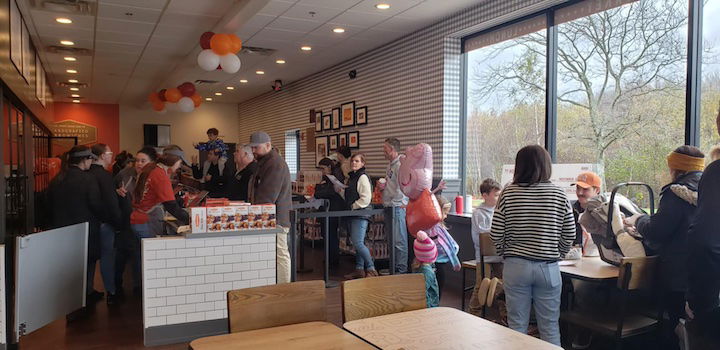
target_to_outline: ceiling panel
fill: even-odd
[[[119,32],[123,32],[141,34],[150,34],[155,26],[155,23],[139,22],[126,20],[108,19],[99,19],[98,22],[97,29],[96,30],[100,31]]]
[[[140,54],[144,46],[139,45],[135,45],[119,42],[103,41],[97,40],[95,48],[98,51],[118,52],[123,53],[130,53],[134,54],[135,53]]]
[[[219,21],[219,17],[199,15],[192,14],[176,13],[167,13],[166,11],[160,20],[160,25],[165,25],[180,26],[201,28],[207,30],[213,27]]]
[[[249,20],[249,21],[244,24],[242,28],[260,28],[264,27],[271,22],[277,18],[273,15],[269,15],[259,14],[254,16]]]
[[[305,33],[309,32],[323,24],[317,21],[296,19],[289,18],[283,17],[277,17],[274,21],[267,25],[267,27],[275,29],[279,29],[295,31]]]
[[[326,22],[342,13],[344,9],[336,9],[317,6],[299,5],[295,5],[283,14],[282,17],[288,18],[308,20],[320,22]]]
[[[168,13],[181,13],[197,15],[205,15],[215,17],[222,17],[233,4],[236,0],[214,0],[210,1],[204,0],[172,0],[167,8]]]
[[[297,3],[300,5],[318,6],[322,7],[339,9],[344,10],[349,9],[357,4],[362,0],[299,0]]]
[[[357,13],[345,12],[332,20],[330,23],[341,25],[349,25],[361,27],[371,27],[380,23],[386,20],[391,16],[387,16],[378,14],[371,14]]]
[[[92,42],[94,33],[92,29],[87,30],[83,29],[76,29],[59,27],[52,25],[48,26],[44,25],[36,25],[38,33],[41,37],[64,38],[72,39],[77,44],[78,40],[83,40],[87,41]],[[48,44],[56,45],[60,44],[56,41]]]
[[[123,42],[130,44],[142,46],[146,43],[149,37],[149,33],[145,34],[126,33],[116,32],[97,31],[96,36],[96,40],[104,41]]]
[[[102,0],[102,3],[120,5],[152,9],[162,10],[167,2],[167,0]]]
[[[79,15],[63,13],[56,13],[40,10],[33,9],[31,12],[32,19],[35,25],[54,26],[59,28],[66,27],[73,29],[80,29],[91,30],[94,26],[94,16]],[[69,25],[57,23],[55,19],[61,17],[72,19],[73,23]]]
[[[267,39],[279,41],[290,41],[295,42],[306,34],[294,31],[281,30],[269,28],[265,28],[254,36],[255,39],[260,40]]]
[[[394,16],[406,10],[423,2],[423,0],[398,0],[384,1],[391,5],[390,9],[383,10],[377,9],[375,6],[382,1],[374,0],[364,0],[347,11],[354,13],[379,14],[386,16]],[[445,0],[438,1],[433,1],[441,6],[445,4]]]
[[[130,20],[135,22],[156,23],[161,13],[160,10],[112,4],[101,2],[98,5],[98,11],[97,16],[99,17],[98,24],[104,18],[120,20]]]
[[[264,7],[259,11],[258,15],[269,15],[274,17],[282,14],[290,8],[294,3],[294,1],[286,1],[272,0]]]

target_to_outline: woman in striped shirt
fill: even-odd
[[[549,181],[552,169],[550,156],[545,149],[537,145],[523,147],[517,154],[513,182],[503,190],[492,220],[491,236],[499,255],[504,256],[503,278],[508,316],[509,328],[523,333],[527,332],[531,305],[534,305],[539,331],[542,339],[553,344],[560,346],[559,320],[561,289],[561,277],[557,261],[562,259],[568,251],[575,237],[575,224],[570,204],[564,191]]]

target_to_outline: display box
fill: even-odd
[[[248,220],[250,229],[263,229],[262,214],[262,205],[250,205],[249,208]]]
[[[232,231],[236,230],[235,217],[236,212],[235,207],[231,206],[222,207],[222,211],[221,222],[223,223],[222,228],[223,231]]]
[[[207,232],[218,232],[222,231],[222,223],[223,207],[207,207]]]
[[[248,216],[249,212],[249,205],[242,205],[233,207],[235,211],[235,218],[236,226],[238,230],[246,230],[250,228]]]
[[[277,226],[276,221],[276,206],[273,204],[262,205],[262,217],[263,228],[274,228]]]
[[[191,232],[196,233],[203,233],[208,231],[207,224],[207,208],[203,207],[194,207],[190,208],[191,212]]]

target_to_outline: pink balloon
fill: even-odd
[[[429,190],[432,184],[433,169],[432,150],[428,144],[420,143],[407,149],[405,156],[401,158],[399,172],[399,182],[402,192],[412,200],[417,199],[424,190]]]

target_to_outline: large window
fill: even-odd
[[[706,0],[704,5],[703,34],[703,53],[701,103],[701,134],[700,139],[703,151],[707,151],[714,145],[718,143],[718,133],[715,122],[720,104],[720,20],[720,1],[715,0],[709,1]]]
[[[467,149],[466,192],[475,196],[480,196],[479,186],[484,178],[500,179],[503,164],[514,164],[514,158],[518,149],[528,144],[544,144],[545,120],[546,23],[544,15],[506,27],[502,29],[476,37],[466,42],[466,47],[470,46],[473,50],[468,53],[467,60],[468,74],[467,78],[466,141]]]

